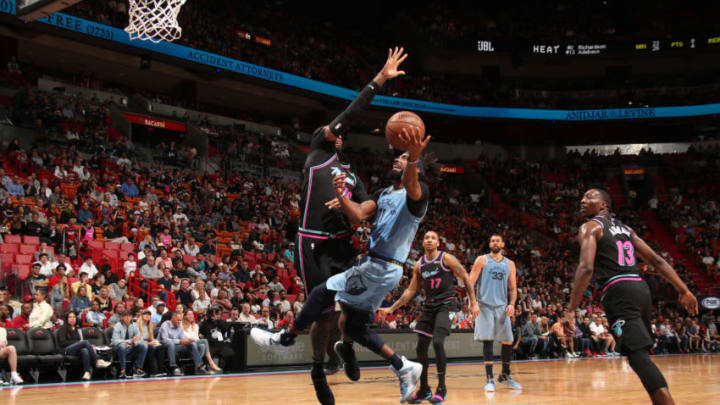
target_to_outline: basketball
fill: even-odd
[[[400,136],[404,127],[405,128],[416,127],[420,129],[421,135],[424,139],[425,133],[425,125],[421,118],[415,113],[408,111],[400,111],[391,116],[387,122],[385,132],[386,138],[391,145],[396,149],[404,151],[407,149],[406,143]]]

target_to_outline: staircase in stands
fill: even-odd
[[[706,275],[696,266],[694,260],[687,256],[686,250],[676,243],[672,234],[658,218],[654,212],[646,209],[641,212],[641,216],[645,221],[652,234],[652,238],[670,254],[674,261],[682,264],[688,269],[694,282],[701,293],[708,293],[711,285],[711,281],[707,279]]]

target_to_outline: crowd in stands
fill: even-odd
[[[177,43],[255,64],[358,90],[371,79],[371,75],[382,63],[391,33],[375,30],[371,32],[338,24],[304,10],[291,11],[294,4],[281,0],[270,2],[231,2],[224,0],[206,4],[187,2],[177,17],[184,34]],[[678,19],[664,20],[662,16],[668,13],[666,7],[633,15],[632,19],[643,19],[647,25],[629,24],[618,16],[616,7],[597,2],[592,5],[593,13],[568,1],[554,5],[550,14],[546,3],[529,3],[515,8],[517,12],[509,13],[500,5],[478,7],[467,3],[433,2],[413,9],[402,21],[417,21],[411,27],[426,37],[423,42],[439,47],[461,48],[468,52],[473,50],[478,39],[510,39],[515,41],[552,42],[633,40],[647,37],[668,39],[669,35],[681,36],[689,31],[696,36],[695,28],[678,23]],[[684,80],[678,75],[666,80],[634,78],[634,83],[619,89],[609,83],[609,89],[597,89],[603,84],[583,78],[573,81],[569,91],[557,91],[558,82],[547,82],[533,78],[529,80],[488,80],[475,75],[424,71],[414,64],[406,77],[388,84],[387,94],[416,99],[466,105],[495,105],[508,107],[563,108],[626,107],[629,100],[637,105],[711,102],[717,92],[712,88],[691,86],[715,82],[716,75],[690,75]],[[79,3],[64,12],[120,28],[128,25],[128,10],[125,2],[92,0]],[[713,14],[712,10],[707,13],[694,13],[692,22]],[[537,15],[544,15],[543,30],[537,30]],[[637,27],[652,27],[649,32],[643,32]],[[256,37],[267,39],[269,43],[255,41]],[[702,26],[717,25],[713,19]],[[389,24],[398,24],[385,16]]]
[[[108,104],[78,96],[67,97],[25,88],[14,96],[13,120],[34,130],[38,136],[30,146],[16,140],[4,146],[0,176],[0,226],[3,293],[0,297],[0,327],[26,330],[37,328],[58,330],[66,339],[64,349],[82,358],[85,373],[107,365],[77,339],[77,326],[115,327],[110,342],[120,363],[118,376],[170,373],[181,374],[175,353],[187,353],[197,373],[212,373],[219,368],[214,358],[228,358],[226,329],[217,326],[235,322],[265,325],[270,330],[291,324],[306,299],[301,280],[294,268],[294,242],[300,195],[298,182],[248,174],[202,175],[191,169],[142,160],[131,139],[112,133],[108,125]],[[488,236],[497,232],[505,237],[507,255],[517,263],[519,290],[515,320],[518,354],[525,356],[565,356],[614,354],[617,344],[603,316],[597,293],[588,289],[574,325],[559,324],[567,304],[577,251],[574,242],[578,198],[586,188],[608,182],[602,167],[617,166],[627,157],[569,154],[550,163],[515,160],[480,160],[466,163],[470,172],[482,178],[488,194],[466,194],[446,181],[432,181],[432,205],[417,237],[432,229],[441,234],[441,248],[456,255],[467,268],[485,251]],[[646,264],[641,267],[656,297],[653,324],[659,353],[717,350],[719,337],[713,313],[689,319],[677,305],[676,297]],[[684,188],[670,198],[684,197],[673,219],[694,249],[715,249],[706,254],[717,258],[717,201],[697,198],[701,190]],[[291,159],[289,149],[268,138],[243,134],[223,152],[258,166],[277,167],[279,159]],[[371,192],[382,187],[390,158],[346,153]],[[410,305],[377,327],[412,328],[425,295],[421,291]],[[409,271],[421,253],[416,242],[399,287],[386,297],[384,305],[391,305],[409,284]],[[620,206],[616,213],[644,237],[648,230],[635,209]],[[466,300],[458,290],[459,307],[452,328],[471,329]],[[718,170],[718,149],[702,153],[706,162],[696,170]],[[369,232],[369,224],[360,225],[352,241],[362,252]],[[688,280],[690,270],[675,263],[680,276]],[[679,171],[699,161],[694,157],[676,167]],[[709,230],[696,232],[699,222]]]

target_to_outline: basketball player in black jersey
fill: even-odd
[[[584,195],[581,201],[580,214],[589,220],[579,228],[580,257],[574,280],[568,317],[572,317],[593,276],[601,290],[602,296],[601,301],[609,321],[611,331],[618,337],[622,336],[621,352],[627,356],[630,365],[640,379],[654,405],[674,404],[663,375],[649,357],[648,350],[653,344],[649,319],[651,304],[651,297],[649,287],[639,274],[636,262],[636,256],[655,268],[659,274],[674,286],[679,293],[679,302],[692,316],[698,313],[697,300],[671,266],[651,248],[630,228],[611,215],[611,200],[606,190],[590,189]]]
[[[345,196],[359,204],[370,199],[361,180],[339,156],[343,140],[361,112],[368,106],[377,92],[386,81],[405,74],[397,69],[407,56],[402,48],[390,49],[384,67],[347,108],[328,125],[322,126],[314,132],[303,172],[304,176],[300,223],[295,248],[295,266],[303,279],[305,291],[308,296],[313,288],[323,283],[331,276],[351,267],[357,254],[352,247],[352,226],[340,207],[333,187],[333,178],[344,173],[346,177]],[[313,354],[313,364],[311,376],[319,402],[324,405],[334,405],[334,397],[327,383],[322,365],[336,318],[332,306],[324,309],[324,316],[312,325],[310,331]]]
[[[474,289],[467,272],[455,256],[438,250],[439,236],[435,231],[428,231],[423,238],[424,255],[416,262],[410,284],[399,299],[391,307],[379,309],[380,316],[387,316],[403,306],[413,298],[421,282],[426,295],[421,314],[414,331],[418,334],[418,344],[416,350],[418,360],[423,366],[419,391],[411,397],[410,403],[420,403],[424,400],[428,400],[432,403],[440,403],[446,400],[447,394],[445,382],[446,358],[444,348],[444,340],[450,334],[451,322],[450,314],[456,310],[458,305],[455,295],[456,278],[463,281],[471,307],[470,311],[473,319],[478,315],[479,311]],[[431,340],[436,354],[436,366],[439,382],[434,396],[428,384],[428,351]]]

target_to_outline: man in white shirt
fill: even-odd
[[[282,313],[285,313],[292,310],[292,305],[286,296],[286,292],[282,289],[279,293],[279,296],[278,301],[281,305]]]
[[[53,274],[53,268],[52,264],[48,259],[48,255],[44,253],[42,254],[41,254],[39,258],[40,270],[40,274],[48,278],[52,276]]]
[[[98,272],[98,271],[96,267],[93,263],[92,257],[88,256],[85,260],[83,264],[81,266],[78,272],[79,274],[84,272],[88,274],[88,279],[93,279],[94,277]]]
[[[31,328],[41,328],[48,329],[52,328],[53,324],[51,320],[53,313],[53,308],[45,301],[46,295],[42,289],[37,289],[34,296],[35,300],[32,311],[29,317],[29,321],[28,326]]]
[[[239,316],[238,321],[239,322],[254,324],[258,322],[257,318],[251,313],[250,309],[251,309],[249,304],[245,302],[242,306],[242,311]]]
[[[279,276],[276,275],[268,285],[268,286],[271,291],[280,292],[284,290],[284,289],[283,285],[279,282]]]
[[[52,263],[52,267],[54,271],[59,264],[63,264],[65,267],[65,274],[69,277],[71,277],[74,273],[73,274],[73,269],[70,262],[64,254],[60,253],[57,256],[57,261]]]

